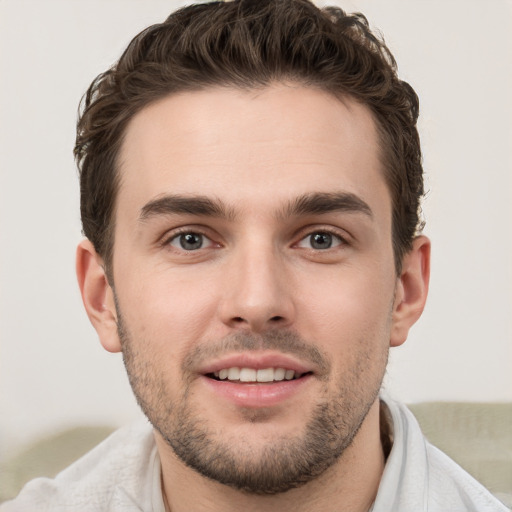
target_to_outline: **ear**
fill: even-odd
[[[83,302],[89,319],[97,332],[103,347],[110,352],[121,352],[121,346],[117,329],[117,315],[114,298],[114,293],[105,273],[103,261],[90,241],[86,239],[77,246],[76,261],[76,272]]]
[[[418,320],[422,313],[425,306],[428,291],[430,271],[430,242],[428,238],[424,236],[419,236],[414,240],[412,249],[404,256],[403,261],[401,274],[398,278],[393,311],[391,337],[390,342],[390,346],[398,346],[404,343],[407,338],[409,330],[414,323]]]

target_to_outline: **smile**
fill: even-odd
[[[257,408],[277,406],[299,395],[303,389],[307,389],[311,384],[315,382],[316,368],[314,364],[304,362],[291,355],[273,351],[255,352],[247,352],[228,354],[198,367],[199,381],[214,395],[215,399],[226,400],[236,406],[246,408]]]
[[[285,380],[289,381],[300,378],[303,374],[290,369],[280,368],[272,368],[258,369],[245,367],[241,368],[237,367],[231,367],[216,371],[208,375],[208,377],[218,380],[226,380],[234,382],[255,383],[262,383],[277,382]]]

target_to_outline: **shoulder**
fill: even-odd
[[[428,474],[429,500],[440,509],[452,503],[460,508],[450,510],[476,510],[484,512],[498,512],[509,510],[481,484],[454,461],[436,447],[426,441],[426,451],[429,470]]]
[[[22,512],[30,510],[47,511],[86,511],[94,512],[108,509],[113,501],[120,499],[120,494],[136,494],[144,484],[143,479],[150,469],[152,459],[156,454],[152,428],[147,421],[143,420],[132,425],[119,429],[92,450],[56,476],[54,479],[38,478],[26,484],[16,499],[0,505],[1,512]]]
[[[426,440],[414,415],[404,405],[385,396],[381,398],[387,407],[391,419],[394,438],[393,446],[384,471],[376,502],[375,512],[387,509],[399,512],[409,510],[428,510],[432,512],[466,512],[470,511],[489,512],[505,512],[509,510],[484,487],[445,454]]]

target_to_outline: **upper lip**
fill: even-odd
[[[301,374],[313,372],[313,367],[304,363],[289,355],[280,353],[271,353],[244,352],[224,356],[206,363],[200,367],[199,372],[204,375],[213,373],[221,370],[235,367],[242,368],[262,369],[273,368],[283,368],[286,370],[293,370],[297,373]]]

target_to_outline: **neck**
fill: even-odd
[[[379,421],[379,400],[376,400],[351,444],[336,463],[316,479],[298,488],[274,495],[260,495],[248,494],[210,480],[184,465],[175,455],[157,432],[155,436],[162,464],[162,489],[167,512],[183,512],[191,510],[198,512],[234,512],[242,509],[248,512],[294,510],[294,512],[303,512],[317,510],[343,512],[368,512],[376,496],[385,462],[380,436]]]

